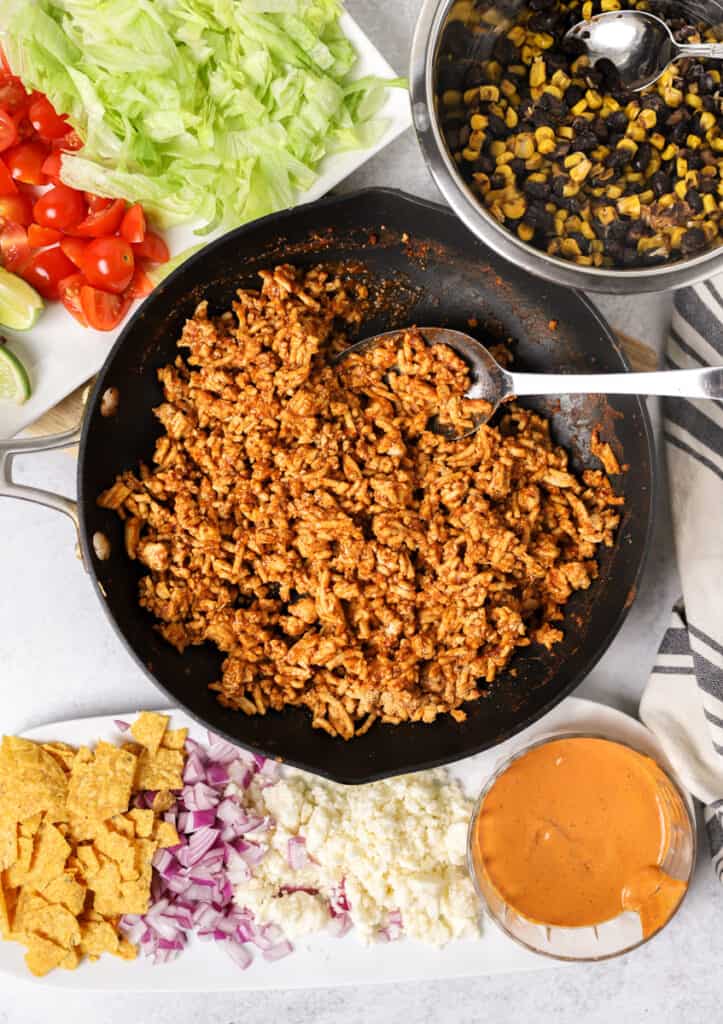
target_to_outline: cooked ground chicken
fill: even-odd
[[[211,640],[226,655],[220,680],[211,683],[223,704],[255,715],[290,704],[307,706],[314,725],[347,739],[368,729],[373,722],[433,721],[440,712],[464,719],[462,705],[490,686],[518,648],[537,642],[549,648],[561,639],[562,607],[576,589],[586,589],[597,574],[596,546],[612,544],[621,502],[600,470],[570,473],[566,452],[551,441],[548,421],[512,403],[498,422],[461,441],[449,441],[428,430],[428,417],[441,406],[449,421],[464,426],[476,410],[460,397],[468,386],[466,366],[447,348],[428,349],[413,329],[385,347],[331,365],[329,356],[346,346],[348,329],[360,321],[364,289],[314,269],[305,273],[286,266],[262,274],[262,289],[240,291],[232,314],[210,319],[204,303],[185,327],[179,345],[189,354],[159,372],[166,400],[155,411],[165,430],[157,442],[152,467],[124,473],[98,501],[124,518],[128,554],[149,568],[140,583],[140,603],[159,620],[160,633],[179,650]]]

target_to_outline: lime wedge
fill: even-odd
[[[21,361],[4,345],[0,343],[0,400],[7,400],[14,401],[18,404],[23,404],[31,394],[31,388],[29,376]]]
[[[43,308],[43,301],[36,291],[24,280],[0,267],[0,326],[4,326],[14,330],[23,330],[31,328],[35,323]]]

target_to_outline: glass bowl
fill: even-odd
[[[670,772],[650,751],[599,733],[561,731],[548,734],[530,743],[500,763],[486,783],[476,803],[469,827],[467,847],[468,865],[473,882],[487,914],[502,931],[517,943],[536,953],[564,961],[596,961],[622,955],[646,943],[663,929],[677,913],[686,896],[696,860],[696,826],[691,804],[683,789]],[[487,877],[474,852],[474,833],[476,823],[486,796],[499,777],[517,760],[531,751],[552,741],[573,738],[599,739],[617,744],[653,760],[663,775],[658,794],[662,813],[668,817],[668,848],[661,850],[658,865],[672,877],[685,882],[686,889],[676,907],[664,923],[647,937],[643,935],[639,914],[625,910],[615,918],[593,926],[565,927],[536,923],[523,916],[504,900]]]

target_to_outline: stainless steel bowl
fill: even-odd
[[[437,117],[436,98],[436,66],[443,34],[451,10],[459,0],[423,0],[412,44],[410,79],[413,117],[418,139],[427,164],[440,191],[457,215],[470,230],[497,253],[533,274],[560,284],[590,291],[626,294],[668,290],[697,282],[723,269],[723,245],[694,257],[678,259],[654,267],[625,269],[580,267],[566,260],[552,256],[524,242],[497,222],[476,199],[460,174],[444,140]],[[716,0],[700,3],[680,3],[680,7],[689,17],[714,24],[723,21],[723,6]],[[522,4],[506,0],[505,13]]]

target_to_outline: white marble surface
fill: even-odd
[[[0,983],[0,1024],[67,1024],[92,1020],[98,1024],[130,1020],[145,1024],[242,1024],[370,1024],[465,1024],[485,1020],[501,1023],[534,1020],[558,1024],[648,1021],[652,1024],[694,1024],[721,1019],[723,988],[720,954],[723,893],[714,881],[707,859],[702,855],[689,897],[673,925],[647,946],[628,957],[604,964],[452,982],[350,989],[262,993],[240,997],[207,993],[187,997],[66,994],[59,1006],[56,995],[33,983],[16,990]],[[139,672],[112,633],[73,553],[74,540],[70,522],[37,506],[2,501],[0,515],[0,732],[16,732],[47,721],[132,708],[163,706],[158,693]],[[580,689],[580,695],[603,701],[634,714],[671,606],[679,594],[665,492],[661,489],[656,530],[645,575],[630,616],[609,651]],[[349,0],[349,8],[399,72],[404,70],[418,0],[403,0],[383,5],[373,0]],[[369,163],[345,188],[384,183],[431,199],[437,196],[410,133]],[[612,323],[659,349],[669,314],[670,298],[603,296],[595,300]],[[18,477],[73,494],[75,462],[65,453],[55,453],[18,461]]]

